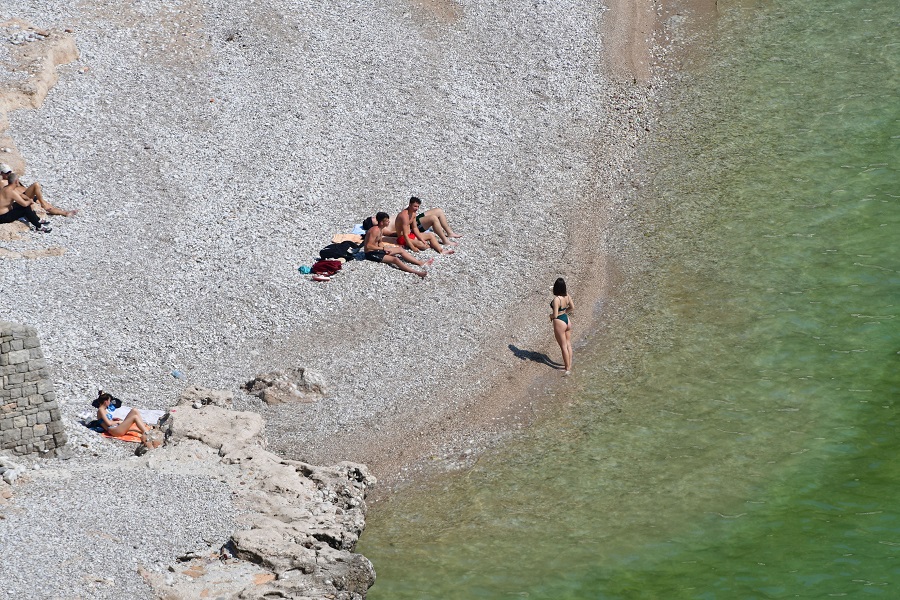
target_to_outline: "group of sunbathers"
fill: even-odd
[[[433,258],[422,262],[410,253],[430,249],[441,254],[451,254],[455,251],[449,247],[458,245],[453,239],[463,237],[453,231],[443,210],[437,207],[420,214],[421,200],[411,196],[408,206],[396,216],[392,228],[389,213],[380,212],[364,221],[363,228],[366,232],[364,240],[365,258],[370,261],[387,263],[402,270],[424,278],[427,272],[421,267],[428,267],[434,262]],[[394,242],[399,248],[387,246]],[[411,268],[407,263],[414,265],[420,269]]]
[[[77,211],[57,208],[44,198],[42,187],[37,181],[26,187],[19,179],[19,177],[8,165],[0,164],[0,224],[11,223],[19,219],[24,219],[30,223],[36,232],[48,233],[52,230],[48,221],[42,220],[35,210],[37,206],[49,215],[64,216],[68,217],[76,215]]]

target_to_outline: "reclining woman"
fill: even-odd
[[[92,402],[92,406],[97,407],[97,418],[107,434],[116,437],[120,437],[126,434],[130,429],[132,425],[136,425],[142,435],[153,429],[145,423],[138,410],[134,408],[130,410],[127,416],[122,420],[113,418],[113,413],[115,409],[112,405],[113,398],[111,394],[106,393],[101,390],[97,398]]]

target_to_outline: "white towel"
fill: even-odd
[[[139,413],[145,422],[150,425],[156,425],[161,417],[165,415],[165,411],[160,410],[142,409],[138,409]],[[132,407],[122,406],[113,412],[113,418],[124,420],[127,416]]]

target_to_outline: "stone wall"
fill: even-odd
[[[40,346],[36,330],[31,327],[0,321],[0,450],[10,450],[16,454],[43,453],[55,454],[67,441],[51,379]]]

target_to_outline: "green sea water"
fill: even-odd
[[[900,395],[900,38],[898,4],[883,0],[786,1],[724,4],[710,37],[669,106],[665,126],[656,132],[645,167],[652,183],[638,195],[630,243],[642,260],[614,301],[628,318],[602,330],[577,352],[577,375],[560,390],[568,406],[514,441],[482,458],[474,468],[405,491],[372,510],[359,549],[374,562],[378,578],[369,599],[586,598],[900,598],[900,441],[897,399]]]

